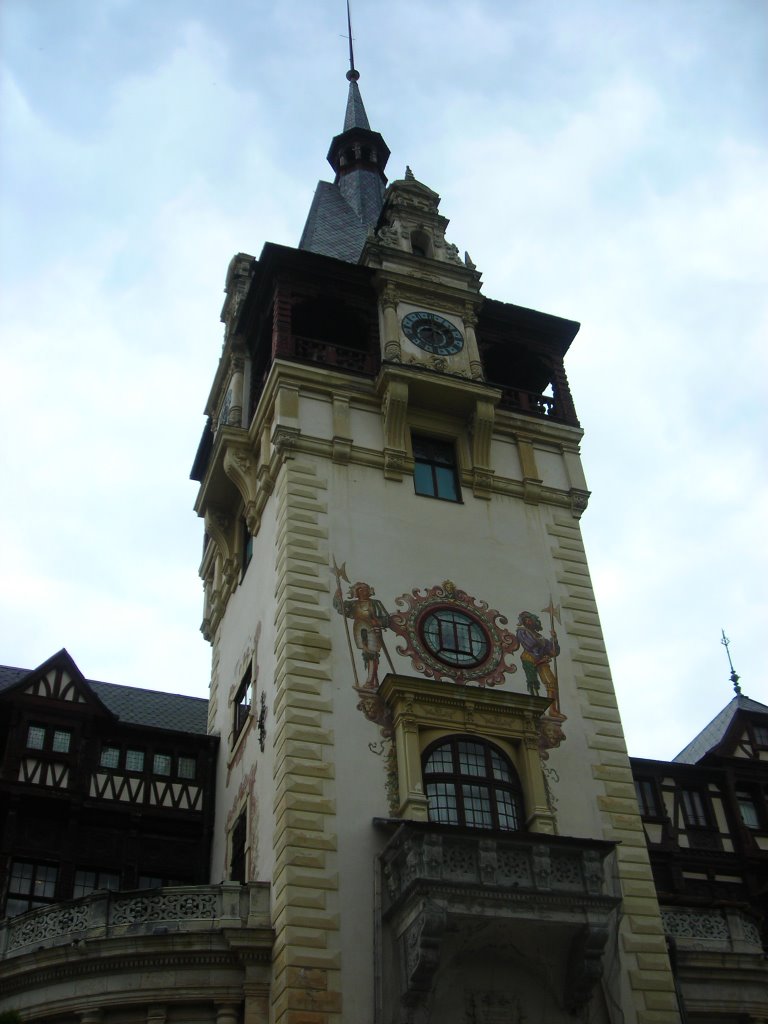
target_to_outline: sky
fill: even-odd
[[[389,179],[402,177],[406,165],[441,196],[450,239],[479,266],[485,295],[582,322],[566,364],[584,434],[583,459],[592,496],[582,526],[630,754],[659,758],[673,757],[733,696],[720,629],[725,628],[744,694],[768,704],[768,678],[760,653],[768,625],[768,486],[766,475],[768,331],[768,3],[756,0],[352,0],[355,53],[368,117],[390,146]],[[223,337],[219,319],[227,263],[236,251],[258,255],[265,240],[296,246],[318,180],[332,177],[324,155],[342,125],[347,89],[346,15],[341,0],[5,0],[0,10],[0,481],[0,663],[32,668],[65,645],[86,677],[205,697],[211,650],[200,634],[202,525],[192,510],[197,488],[188,478]]]

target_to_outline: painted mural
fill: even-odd
[[[551,601],[540,613],[547,616],[547,630],[538,614],[525,610],[519,612],[515,631],[508,628],[508,618],[485,602],[468,594],[449,580],[424,589],[416,588],[393,599],[397,611],[389,611],[369,581],[350,582],[344,561],[340,567],[334,558],[331,570],[337,581],[332,604],[343,620],[358,710],[379,727],[382,742],[368,745],[370,750],[385,759],[391,808],[397,804],[392,715],[377,690],[386,671],[396,672],[389,646],[400,657],[409,658],[414,672],[455,685],[502,686],[519,669],[514,656],[519,656],[529,694],[548,697],[551,703],[540,720],[539,749],[543,759],[566,738],[561,725],[567,718],[561,711],[557,662],[561,650],[554,622],[560,623],[560,608]]]

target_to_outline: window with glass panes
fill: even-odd
[[[120,889],[120,877],[119,873],[107,871],[79,869],[75,873],[73,889],[73,897],[78,898],[99,890],[109,890],[114,891]]]
[[[424,755],[423,770],[430,820],[437,823],[509,831],[519,829],[523,820],[522,797],[520,783],[515,769],[507,757],[497,748],[487,743],[463,737],[452,737],[428,748]]]
[[[657,793],[655,780],[650,778],[637,778],[634,782],[638,802],[642,817],[656,817],[660,815],[659,803]]]
[[[413,436],[412,441],[414,460],[414,486],[416,494],[456,502],[461,500],[458,481],[455,449],[454,444],[423,437]]]
[[[700,827],[706,827],[710,825],[710,820],[704,795],[701,791],[694,789],[683,789],[680,794],[684,821],[687,826]]]
[[[18,915],[53,902],[55,898],[58,868],[54,865],[33,862],[13,861],[11,867],[5,913],[9,917]]]
[[[760,829],[760,819],[755,799],[751,791],[745,790],[737,790],[736,797],[741,819],[744,825],[752,829]]]

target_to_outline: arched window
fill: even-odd
[[[467,737],[452,737],[434,744],[425,751],[423,762],[423,774],[429,808],[429,820],[438,823],[507,831],[519,829],[524,819],[521,788],[516,770],[503,752],[485,741]]]

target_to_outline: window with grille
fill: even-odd
[[[659,817],[661,812],[655,780],[648,778],[639,778],[634,781],[636,794],[641,814],[644,817]]]
[[[423,437],[413,436],[412,441],[414,460],[414,486],[416,494],[454,502],[461,502],[458,479],[455,448],[454,444]]]
[[[680,795],[684,822],[687,827],[709,827],[711,823],[704,794],[700,791],[695,789],[682,789]]]
[[[75,873],[73,889],[73,898],[78,898],[99,890],[117,891],[120,887],[120,874],[110,871],[78,869]]]
[[[423,774],[431,821],[442,824],[461,825],[476,828],[510,831],[519,829],[523,820],[522,797],[520,783],[515,768],[500,750],[488,743],[463,737],[455,737],[426,749],[423,764]]]
[[[20,861],[12,861],[6,906],[6,916],[15,916],[51,903],[55,901],[58,868],[54,865]]]

